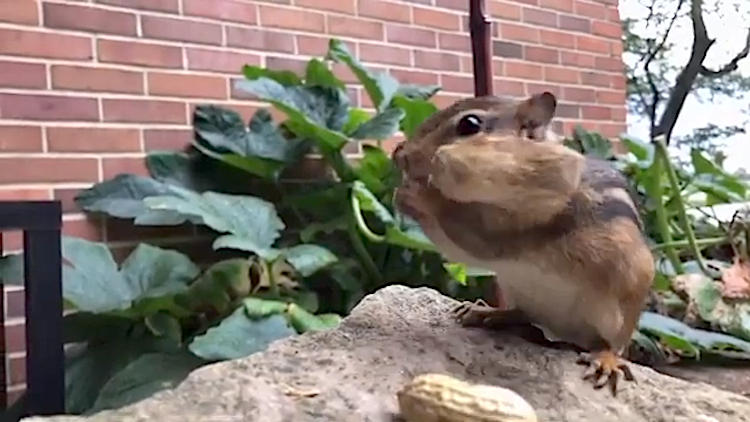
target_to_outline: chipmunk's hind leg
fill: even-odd
[[[480,299],[474,302],[465,301],[450,310],[451,314],[455,316],[456,320],[464,326],[482,327],[493,329],[500,329],[518,326],[522,326],[530,324],[529,320],[523,312],[517,309],[506,310],[490,306],[484,300]]]
[[[628,362],[613,351],[607,349],[591,353],[585,352],[580,354],[577,363],[587,365],[588,369],[584,373],[582,377],[585,380],[592,380],[594,384],[594,388],[599,389],[608,385],[613,396],[616,396],[620,379],[625,378],[626,381],[637,382],[629,366]]]

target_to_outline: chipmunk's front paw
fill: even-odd
[[[582,376],[583,380],[592,380],[594,384],[594,389],[599,389],[609,384],[613,396],[617,395],[617,389],[620,379],[624,377],[628,381],[635,382],[636,380],[629,366],[628,362],[620,357],[612,351],[607,350],[594,353],[580,353],[577,363],[589,366]]]
[[[484,300],[480,299],[474,302],[465,301],[450,310],[451,314],[455,316],[456,321],[460,323],[464,326],[482,327],[498,329],[510,326],[526,324],[527,320],[522,312],[514,309],[510,310],[505,310],[489,306]]]

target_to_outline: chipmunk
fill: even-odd
[[[394,150],[392,158],[405,177],[394,195],[394,207],[418,222],[426,234],[446,258],[493,271],[509,309],[493,308],[482,301],[464,302],[452,311],[463,325],[502,327],[529,323],[541,325],[559,338],[584,350],[579,356],[578,363],[588,365],[583,378],[592,380],[596,389],[609,385],[615,396],[620,378],[636,381],[622,353],[629,344],[654,277],[654,262],[642,231],[642,224],[625,177],[605,161],[584,156],[556,141],[549,128],[558,105],[554,94],[544,92],[519,101],[495,97],[465,98],[436,113],[422,123],[413,136]]]

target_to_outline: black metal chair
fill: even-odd
[[[7,360],[7,350],[5,340],[4,286],[0,284],[0,346],[3,361],[0,379],[2,383],[1,395],[3,412],[0,416],[0,420],[15,420],[19,417],[34,416],[44,416],[64,413],[65,388],[64,375],[62,272],[61,240],[62,208],[60,201],[1,201],[0,206],[0,231],[23,230],[26,333],[26,393],[12,409],[7,408],[7,379],[5,368]]]

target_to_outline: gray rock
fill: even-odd
[[[160,392],[150,398],[118,410],[102,412],[87,418],[70,417],[26,418],[25,422],[134,422],[138,421],[277,422],[329,421],[334,422],[389,422],[397,420],[396,391],[417,374],[428,372],[448,373],[463,379],[499,385],[516,391],[535,407],[541,422],[750,422],[750,399],[700,383],[694,384],[660,374],[648,368],[633,366],[638,384],[624,382],[616,399],[605,390],[594,390],[590,384],[580,379],[583,368],[575,364],[576,353],[537,346],[513,336],[460,327],[446,314],[455,301],[426,288],[413,289],[393,285],[365,298],[338,329],[279,341],[266,351],[243,359],[210,365],[195,371],[177,389]],[[306,392],[318,392],[310,397]]]

